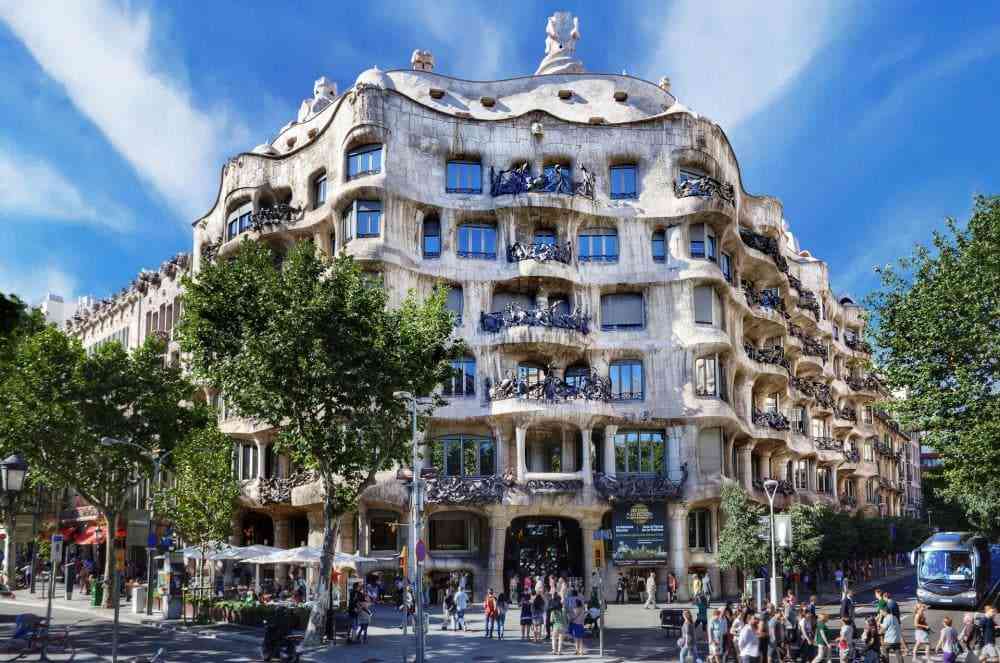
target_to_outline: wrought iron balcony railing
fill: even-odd
[[[507,262],[518,262],[526,260],[534,260],[540,262],[554,261],[566,264],[570,264],[572,260],[572,251],[570,243],[558,244],[539,243],[527,244],[516,242],[507,247]]]
[[[258,479],[258,494],[259,502],[263,505],[290,503],[292,489],[318,480],[318,474],[313,471],[301,471],[284,478],[272,477]]]
[[[746,355],[752,360],[764,363],[780,366],[791,373],[789,362],[785,357],[783,347],[775,347],[760,349],[756,348],[749,343],[745,343],[744,348]]]
[[[864,376],[850,375],[845,379],[847,384],[853,391],[871,391],[876,392],[881,390],[881,384],[878,379],[871,375]]]
[[[505,495],[513,486],[515,481],[510,477],[499,477],[490,475],[482,477],[461,477],[449,476],[426,479],[426,492],[424,498],[429,504],[451,504],[471,506],[478,506],[501,503]]]
[[[497,401],[511,399],[519,399],[545,401],[560,401],[587,400],[608,402],[614,400],[611,387],[611,381],[592,370],[590,374],[574,377],[570,381],[547,374],[543,380],[530,380],[515,376],[513,371],[508,371],[506,377],[494,384],[488,377],[484,382],[487,401]]]
[[[831,409],[834,407],[832,393],[830,387],[824,383],[806,378],[793,376],[790,379],[791,386],[804,395],[814,399],[819,404]]]
[[[716,197],[735,206],[735,191],[732,184],[724,183],[706,175],[707,176],[678,178],[674,183],[674,190],[676,198],[695,197],[707,198]]]
[[[573,181],[569,170],[557,165],[545,169],[542,174],[535,176],[531,174],[527,162],[517,167],[496,172],[492,166],[490,170],[491,184],[491,195],[495,197],[503,195],[517,195],[531,192],[540,193],[552,193],[583,197],[593,200],[595,196],[595,177],[585,167],[581,168],[582,172],[582,180]]]
[[[796,492],[794,485],[790,482],[786,480],[778,480],[778,485],[776,490],[776,494],[787,496],[794,495]],[[762,492],[765,492],[764,487],[764,483],[767,479],[759,478],[754,478],[752,481],[753,488]]]
[[[845,336],[845,343],[847,347],[853,350],[867,354],[872,354],[872,349],[871,345],[855,336]]]
[[[843,495],[839,498],[839,503],[843,506],[851,508],[856,508],[858,504],[857,498],[853,496]]]
[[[857,423],[857,413],[855,408],[849,405],[845,405],[834,410],[838,418],[855,423]]]
[[[757,291],[750,282],[744,281],[742,286],[745,297],[749,305],[771,310],[781,314],[783,317],[788,318],[784,302],[778,294],[770,291]]]
[[[843,451],[843,441],[828,437],[813,437],[815,444],[818,449],[828,451]]]
[[[765,426],[777,431],[786,431],[790,429],[790,424],[788,419],[781,412],[753,408],[752,413],[752,422],[758,426]]]
[[[741,240],[749,247],[760,251],[770,256],[778,269],[783,273],[788,273],[788,268],[787,261],[781,254],[778,242],[774,239],[741,227],[740,232]]]
[[[560,303],[556,302],[548,306],[525,308],[515,303],[507,304],[502,312],[481,313],[481,327],[484,332],[497,333],[506,328],[518,326],[528,326],[554,328],[572,330],[585,334],[589,333],[589,326],[590,318],[581,311],[578,307],[571,312],[560,310]]]
[[[680,477],[674,477],[663,475],[652,476],[636,475],[622,475],[611,477],[601,473],[596,473],[594,479],[594,487],[604,498],[611,502],[637,500],[657,500],[677,498],[681,496],[684,484],[688,476],[687,464],[681,466]]]
[[[817,339],[809,335],[800,327],[793,323],[789,323],[789,331],[790,335],[800,340],[803,346],[803,353],[806,355],[820,357],[825,363],[828,359],[828,349]]]
[[[861,456],[859,452],[855,449],[849,449],[845,447],[843,451],[845,462],[856,464],[861,461]]]

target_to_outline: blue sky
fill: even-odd
[[[582,37],[576,50],[590,72],[626,72],[652,80],[669,75],[679,101],[720,123],[733,143],[749,192],[778,196],[802,246],[830,263],[835,287],[861,297],[875,285],[871,266],[887,262],[943,225],[945,215],[967,218],[974,193],[999,193],[1000,7],[994,3],[752,1],[655,3],[414,1],[351,3],[187,2],[0,0],[0,291],[14,291],[34,302],[47,291],[104,296],[127,284],[137,272],[191,246],[190,222],[212,204],[223,160],[266,140],[293,117],[319,74],[335,80],[344,91],[366,67],[405,68],[414,47],[432,50],[441,73],[464,78],[499,78],[533,73],[543,53],[545,18],[562,8],[579,15]]]

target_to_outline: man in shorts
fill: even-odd
[[[996,609],[991,604],[985,608],[985,615],[979,619],[979,626],[981,635],[982,647],[979,653],[979,660],[988,663],[998,663],[1000,660],[995,642],[996,632]]]
[[[888,662],[891,663],[893,654],[895,654],[899,663],[904,663],[904,655],[902,651],[902,630],[900,621],[896,616],[891,613],[887,607],[883,607],[881,611],[880,628],[882,632],[885,657]]]

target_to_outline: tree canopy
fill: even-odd
[[[879,348],[878,360],[890,386],[905,393],[895,411],[909,429],[926,431],[924,442],[940,452],[944,485],[941,494],[960,503],[973,524],[987,533],[1000,534],[1000,477],[994,469],[1000,464],[1000,335],[1000,197],[976,197],[973,214],[965,227],[949,218],[945,232],[935,232],[930,246],[917,245],[912,254],[881,270],[881,288],[868,299],[875,317],[874,338]]]
[[[721,510],[724,520],[719,536],[719,547],[718,558],[721,569],[738,569],[744,572],[750,572],[765,567],[770,567],[770,548],[756,535],[760,530],[759,518],[767,514],[767,510],[760,504],[752,500],[740,486],[733,482],[725,482],[721,492]]]
[[[410,440],[408,403],[396,393],[428,394],[452,374],[449,360],[457,355],[461,346],[451,340],[454,319],[445,306],[446,290],[440,287],[422,301],[412,292],[394,308],[377,275],[367,272],[347,254],[331,259],[319,253],[311,241],[298,241],[282,257],[262,242],[244,241],[233,256],[205,265],[196,277],[185,279],[184,316],[177,328],[183,349],[189,353],[195,375],[223,392],[227,408],[279,430],[277,447],[318,472],[324,487],[325,536],[319,601],[310,623],[310,638],[322,623],[327,599],[325,590],[340,515],[355,508],[361,491],[373,482],[376,472],[393,468],[407,459]]]

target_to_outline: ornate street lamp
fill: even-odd
[[[0,492],[5,513],[5,521],[6,537],[4,543],[4,558],[3,563],[7,582],[13,587],[16,567],[15,561],[14,530],[15,521],[14,506],[17,498],[24,486],[24,482],[28,468],[27,464],[17,453],[0,462]]]
[[[773,606],[777,606],[779,598],[778,593],[776,565],[774,500],[779,484],[776,480],[770,478],[764,481],[764,490],[769,502],[770,512],[770,532],[771,554],[771,567],[770,588],[771,602]]]

